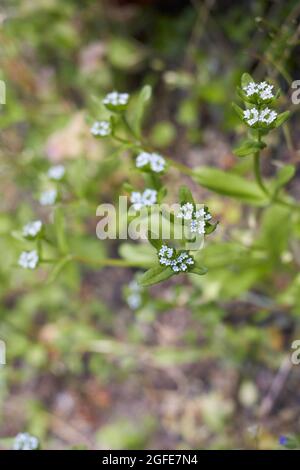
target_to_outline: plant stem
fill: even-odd
[[[261,174],[260,167],[260,153],[258,152],[257,151],[254,155],[254,172],[256,180],[256,181],[258,185],[266,195],[269,195],[269,192],[265,185]]]
[[[103,266],[103,267],[107,266],[122,267],[144,267],[145,263],[140,262],[136,261],[130,261],[122,259],[112,258],[105,258],[96,260],[92,259],[88,259],[80,256],[74,255],[72,255],[72,260],[77,261],[81,263],[98,266]]]
[[[270,195],[269,191],[265,185],[265,184],[262,177],[260,167],[260,151],[259,151],[254,154],[254,172],[257,184],[265,194],[269,196]],[[257,142],[261,144],[261,135],[259,129],[257,132]]]

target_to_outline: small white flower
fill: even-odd
[[[137,168],[141,168],[149,163],[149,160],[150,154],[146,152],[143,152],[139,154],[136,159],[136,166]]]
[[[160,155],[156,153],[141,152],[137,157],[136,162],[136,166],[137,168],[141,168],[149,164],[152,171],[158,173],[162,172],[165,168],[165,163],[166,165],[165,159]]]
[[[161,155],[154,153],[151,154],[150,163],[151,170],[157,173],[162,172],[165,168],[165,160]]]
[[[25,269],[35,269],[39,261],[39,257],[36,250],[31,250],[33,251],[26,251],[22,252],[19,258],[18,265]]]
[[[170,266],[172,270],[176,273],[180,272],[184,272],[188,270],[188,265],[192,266],[194,263],[193,257],[189,256],[188,252],[183,252],[176,256],[176,253],[174,249],[169,247],[166,245],[162,245],[162,246],[158,253],[159,263],[163,266]]]
[[[274,96],[273,91],[272,93],[273,86],[271,85],[267,85],[267,87],[260,92],[260,98],[264,100],[268,100],[273,98]]]
[[[42,227],[42,223],[40,220],[36,220],[25,225],[23,228],[22,232],[24,237],[34,237],[40,232]]]
[[[267,107],[261,111],[259,121],[268,124],[271,124],[277,117],[277,112],[274,111]]]
[[[259,120],[259,111],[255,107],[253,108],[244,110],[243,114],[244,118],[249,125],[252,126],[258,122]]]
[[[205,221],[203,220],[198,220],[192,219],[190,227],[191,233],[198,233],[199,235],[204,234],[205,234]]]
[[[53,205],[55,202],[57,197],[57,193],[56,189],[51,189],[44,191],[41,195],[39,201],[41,205],[45,206],[49,205]]]
[[[61,180],[63,177],[65,173],[65,167],[62,165],[58,165],[51,167],[48,171],[48,177],[53,180]]]
[[[244,110],[244,118],[249,125],[251,126],[257,123],[258,122],[264,123],[269,125],[270,124],[277,118],[277,112],[267,107],[259,112],[256,108],[253,108]]]
[[[147,188],[143,193],[135,191],[134,190],[131,194],[130,200],[135,210],[140,210],[142,207],[147,206],[151,206],[157,203],[157,191],[152,189]]]
[[[157,191],[152,189],[147,189],[143,192],[142,199],[143,197],[143,202],[145,206],[150,206],[156,203],[157,199]]]
[[[13,445],[13,450],[35,450],[39,447],[39,443],[38,439],[34,436],[30,435],[30,434],[26,432],[24,433],[20,433],[15,437]]]
[[[250,82],[247,86],[243,87],[243,89],[246,95],[249,97],[257,93],[257,86],[255,82]]]
[[[187,203],[182,205],[177,215],[178,218],[182,218],[186,221],[190,221],[190,229],[191,233],[197,233],[200,235],[205,234],[206,221],[210,220],[212,216],[203,206],[200,210],[195,210],[192,203]]]
[[[181,218],[185,220],[191,220],[193,215],[194,207],[192,203],[187,203],[183,205],[182,205],[177,215],[177,218]]]
[[[273,85],[269,84],[265,81],[259,83],[251,82],[246,86],[243,89],[247,97],[251,97],[255,94],[263,100],[268,100],[273,98],[274,97],[273,90]]]
[[[130,294],[127,298],[127,302],[130,309],[134,310],[138,309],[141,305],[141,301],[142,302],[140,294]]]
[[[136,280],[135,279],[130,282],[128,286],[129,290],[129,294],[126,299],[129,307],[133,310],[137,309],[141,306],[142,302],[142,296],[141,294],[142,290],[140,286]]]
[[[127,93],[119,93],[115,91],[112,92],[106,95],[102,102],[103,102],[104,105],[119,106],[123,106],[127,104],[129,99],[129,94]]]
[[[140,210],[142,207],[143,206],[142,195],[140,192],[134,191],[131,194],[130,200],[133,205],[134,209],[136,210]]]
[[[90,129],[91,134],[94,136],[106,137],[106,136],[110,135],[112,131],[110,122],[108,121],[96,121],[92,126]]]
[[[206,214],[205,210],[206,209],[202,208],[199,210],[195,211],[195,217],[196,219],[200,218],[204,218],[208,215],[209,215],[211,214]]]

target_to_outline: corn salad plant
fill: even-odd
[[[268,207],[273,204],[293,209],[298,209],[297,203],[285,194],[284,187],[294,175],[295,169],[293,165],[282,165],[273,181],[265,181],[261,173],[261,164],[262,153],[267,145],[265,140],[270,132],[280,127],[287,119],[289,115],[288,111],[280,113],[276,110],[280,90],[275,91],[273,85],[267,81],[256,83],[249,74],[243,74],[237,93],[243,103],[244,109],[234,103],[234,109],[247,129],[248,136],[233,151],[239,157],[253,157],[254,183],[236,175],[212,168],[192,169],[165,156],[160,155],[144,138],[141,131],[144,112],[151,98],[151,88],[145,85],[136,100],[133,120],[129,119],[127,114],[130,97],[128,93],[111,92],[101,101],[106,111],[106,118],[94,121],[89,131],[97,139],[110,138],[117,147],[117,153],[127,152],[132,159],[132,164],[144,179],[144,187],[140,192],[128,182],[124,183],[130,202],[137,213],[142,209],[163,203],[168,191],[163,179],[169,167],[174,167],[179,171],[195,180],[205,187],[220,194],[228,194],[256,205]],[[201,249],[193,250],[186,249],[186,244],[195,239],[197,234],[205,237],[215,231],[218,222],[212,222],[212,217],[206,205],[199,209],[188,186],[182,186],[179,191],[179,210],[176,215],[170,214],[170,222],[173,227],[176,223],[187,222],[189,226],[189,234],[181,240],[179,246],[174,246],[174,240],[164,240],[148,230],[148,240],[156,252],[150,267],[139,279],[140,286],[144,287],[164,281],[175,275],[182,273],[190,273],[200,275],[206,274],[207,269],[202,263]],[[16,236],[31,243],[31,250],[23,250],[17,263],[23,268],[32,270],[42,263],[54,264],[50,277],[51,282],[69,261],[83,261],[75,254],[69,251],[60,201],[68,196],[68,186],[65,181],[65,166],[59,165],[49,168],[46,177],[48,186],[39,196],[40,205],[53,207],[53,220],[56,228],[57,256],[54,260],[43,257],[43,245],[48,243],[55,246],[55,240],[48,237],[47,231],[40,220],[28,222]],[[131,266],[126,260],[110,259],[102,265]]]

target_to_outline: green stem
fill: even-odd
[[[103,266],[103,267],[107,266],[122,267],[144,267],[144,263],[136,261],[130,261],[122,259],[112,258],[107,258],[96,260],[88,259],[80,256],[74,255],[72,255],[72,260],[77,261],[81,263],[98,266]]]
[[[269,196],[270,194],[268,188],[266,187],[261,174],[260,165],[260,151],[259,151],[254,154],[254,172],[257,184],[262,190],[265,194]],[[257,142],[261,144],[261,135],[259,129],[257,132]]]
[[[112,138],[117,141],[126,145],[130,145],[131,143],[131,142],[118,136],[114,134],[112,134]]]
[[[260,153],[258,152],[257,151],[254,155],[254,172],[256,181],[258,185],[266,195],[269,195],[269,192],[265,185],[261,174],[260,167]]]

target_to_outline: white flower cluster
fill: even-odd
[[[62,165],[56,165],[50,168],[49,167],[48,174],[47,172],[49,178],[53,180],[61,180],[63,177],[65,173],[65,167]]]
[[[191,233],[205,234],[205,230],[206,222],[212,218],[211,214],[207,211],[206,211],[204,207],[196,211],[192,203],[187,203],[182,205],[177,215],[177,218],[180,218],[186,221],[190,221],[190,229]]]
[[[104,105],[119,106],[123,106],[127,104],[129,99],[129,94],[127,93],[119,93],[115,91],[112,92],[106,95],[102,102],[103,102]]]
[[[35,250],[31,250],[33,251],[23,251],[20,256],[19,259],[18,263],[22,268],[27,269],[35,269],[39,261],[39,257],[37,251]]]
[[[53,188],[43,192],[40,196],[40,197],[39,201],[41,205],[45,206],[49,205],[53,205],[55,203],[57,196],[57,190],[54,188]]]
[[[256,108],[255,107],[248,109],[244,110],[243,115],[248,125],[252,126],[257,123],[263,123],[269,125],[277,118],[277,112],[267,107],[260,111]]]
[[[140,210],[142,207],[155,205],[157,201],[157,191],[152,189],[147,188],[143,193],[135,191],[134,190],[131,194],[130,200],[135,210]]]
[[[128,305],[132,310],[136,310],[137,309],[141,306],[142,300],[141,292],[141,288],[136,280],[132,280],[129,284],[128,286],[129,290],[130,291],[128,296],[127,297],[127,301]]]
[[[95,121],[90,129],[91,134],[94,136],[106,137],[107,136],[111,134],[112,128],[111,130],[111,125],[109,121]]]
[[[159,263],[164,266],[169,266],[175,273],[183,272],[187,271],[190,266],[194,265],[194,261],[192,257],[186,252],[181,252],[178,256],[174,249],[169,247],[166,245],[162,245],[162,246],[158,253]]]
[[[22,232],[24,237],[34,237],[41,231],[42,227],[42,222],[39,220],[35,220],[37,221],[30,222],[26,224],[23,228]]]
[[[165,163],[166,165],[165,159],[160,155],[156,153],[141,152],[137,157],[136,160],[136,166],[137,168],[141,168],[147,165],[149,165],[152,171],[158,173],[162,172],[165,168]]]
[[[259,97],[263,100],[268,100],[274,98],[273,89],[273,85],[268,84],[268,83],[264,81],[259,83],[251,82],[247,84],[243,89],[247,97],[250,97],[256,94]]]
[[[13,445],[13,450],[35,450],[39,447],[39,443],[38,439],[34,436],[33,436],[26,432],[27,433],[20,433],[15,437]]]

